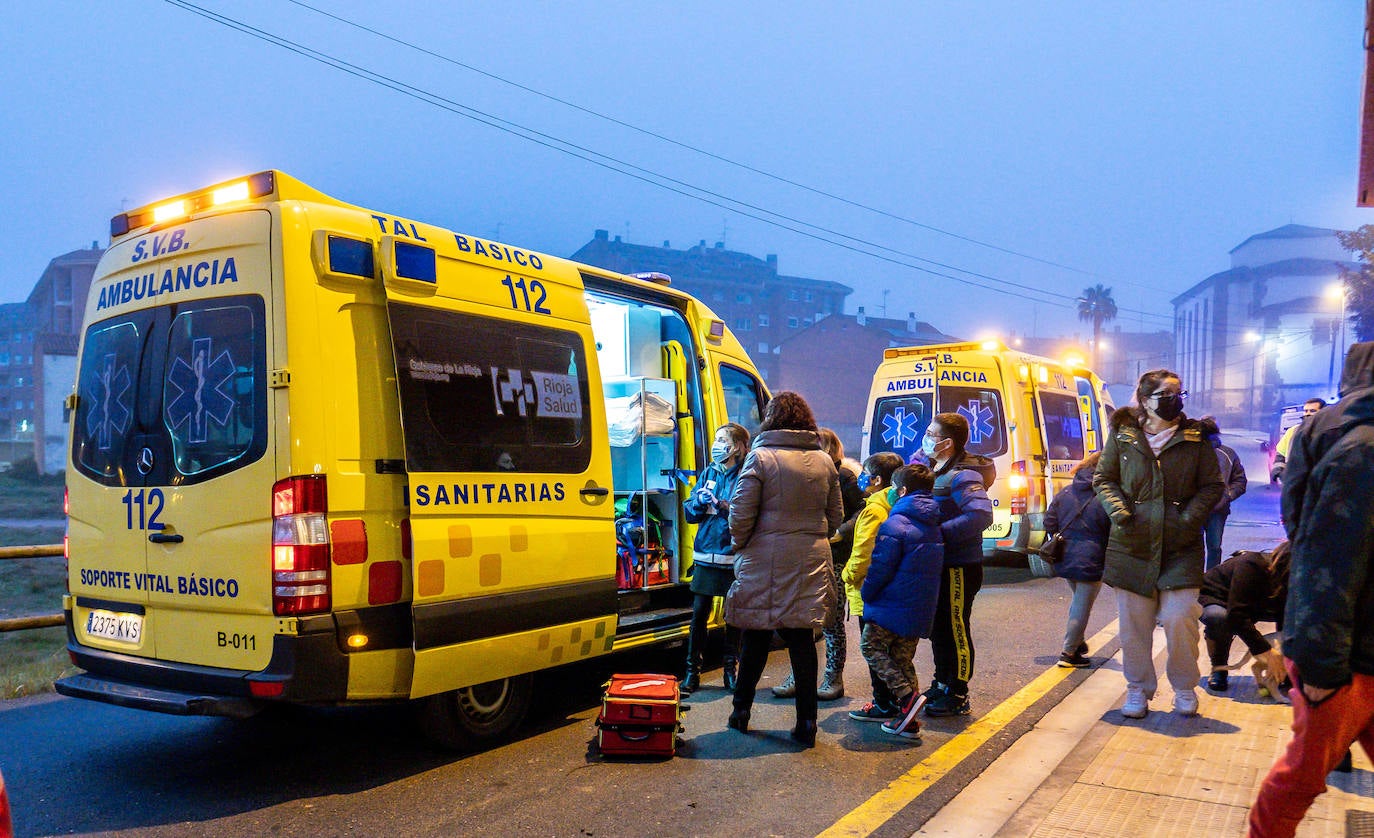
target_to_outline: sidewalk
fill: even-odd
[[[1259,696],[1247,666],[1231,674],[1231,689],[1216,696],[1199,687],[1200,715],[1189,719],[1170,712],[1173,692],[1161,672],[1159,689],[1144,720],[1125,719],[1119,712],[1125,689],[1119,654],[1106,662],[916,833],[921,836],[1016,836],[1103,836],[1159,836],[1165,838],[1244,835],[1250,805],[1266,773],[1291,738],[1291,707]],[[1353,773],[1329,775],[1327,792],[1316,800],[1297,834],[1305,838],[1374,835],[1374,771],[1362,750],[1356,745]],[[1162,630],[1156,630],[1155,649],[1164,649]],[[1209,672],[1209,663],[1200,649],[1200,670]]]

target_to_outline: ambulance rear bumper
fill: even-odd
[[[177,715],[211,715],[241,718],[253,714],[270,702],[324,705],[340,703],[347,698],[348,661],[337,645],[334,617],[329,615],[301,619],[299,635],[274,635],[271,661],[263,671],[249,672],[154,659],[83,646],[74,634],[71,612],[67,611],[67,648],[74,664],[87,672],[57,681],[54,686],[59,694]],[[274,699],[256,698],[252,693],[252,683],[275,684]]]
[[[254,699],[232,696],[210,695],[145,686],[87,674],[79,674],[57,681],[54,685],[56,692],[65,696],[94,700],[126,707],[184,716],[221,716],[235,718],[246,718],[260,711],[265,704]]]

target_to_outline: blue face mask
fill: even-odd
[[[871,483],[872,477],[869,473],[865,471],[860,474],[857,478],[857,486],[862,491],[866,491],[869,487]]]
[[[723,463],[729,457],[731,450],[731,446],[727,443],[717,442],[712,445],[711,452],[712,460],[717,463]]]
[[[928,458],[934,458],[936,446],[938,441],[934,438],[927,435],[922,438],[922,453]]]

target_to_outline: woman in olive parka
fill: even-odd
[[[1129,718],[1143,718],[1159,683],[1153,662],[1153,632],[1156,622],[1163,625],[1168,653],[1166,674],[1175,692],[1173,710],[1183,716],[1198,713],[1199,590],[1204,579],[1204,523],[1224,490],[1214,450],[1196,423],[1181,412],[1186,392],[1176,373],[1161,368],[1142,374],[1136,389],[1136,405],[1115,411],[1092,486],[1112,521],[1102,580],[1116,591],[1127,698],[1121,712]]]

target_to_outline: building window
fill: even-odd
[[[769,344],[766,342],[759,342],[758,347],[758,352],[762,354],[769,352]]]
[[[749,332],[752,328],[752,321],[748,318],[741,318],[735,321],[735,330],[741,332]]]
[[[758,314],[758,325],[761,327],[765,327],[769,326],[769,315],[765,314]]]
[[[800,324],[799,318],[795,317],[788,317],[787,324],[789,328],[798,328]]]
[[[805,301],[810,302],[814,301],[814,294],[810,291],[806,291],[804,297]]]
[[[735,298],[737,303],[747,304],[751,302],[751,296],[746,293],[738,293]]]
[[[799,300],[799,292],[795,289],[790,289],[789,292],[788,299],[794,301]]]
[[[711,296],[712,302],[721,302],[725,301],[726,297],[725,293],[720,290],[713,290]]]

